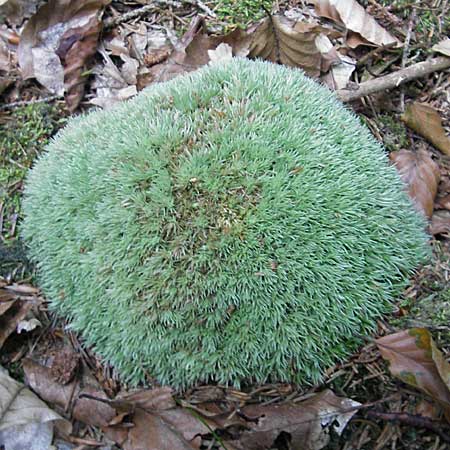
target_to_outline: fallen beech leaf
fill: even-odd
[[[390,158],[396,167],[402,180],[407,186],[409,195],[414,202],[417,208],[429,218],[433,214],[434,200],[436,195],[440,177],[440,173],[438,165],[434,162],[426,151],[422,150],[415,152],[403,149],[390,154]]]
[[[44,400],[48,403],[56,406],[64,410],[70,411],[73,418],[92,426],[103,427],[107,427],[109,422],[114,418],[116,414],[114,409],[106,403],[86,398],[80,398],[80,394],[87,394],[102,399],[107,399],[106,395],[95,380],[86,374],[83,375],[81,383],[75,380],[67,384],[63,385],[54,380],[51,369],[41,365],[27,358],[23,363],[23,367],[28,385]]]
[[[380,338],[375,341],[383,357],[389,361],[391,373],[406,383],[419,389],[429,395],[441,405],[448,420],[450,420],[450,365],[436,346],[428,330],[424,328],[413,328]]]
[[[265,19],[246,30],[237,29],[225,36],[210,36],[205,33],[203,20],[195,19],[191,24],[190,28],[175,47],[174,51],[165,62],[155,65],[149,69],[149,78],[147,83],[165,81],[179,74],[195,70],[209,62],[208,51],[215,50],[220,44],[228,44],[232,49],[233,56],[257,58],[301,68],[311,77],[318,77],[321,72],[328,70],[331,65],[340,61],[337,53],[333,46],[324,50],[323,45],[326,29],[317,24],[298,22],[292,21],[283,16],[276,15]]]
[[[349,421],[356,412],[360,403],[346,398],[339,398],[331,390],[326,390],[311,398],[296,404],[270,405],[250,405],[241,409],[241,413],[250,420],[247,423],[248,430],[244,431],[238,440],[232,442],[237,449],[248,450],[258,450],[271,449],[276,439],[282,432],[289,433],[291,449],[301,450],[320,450],[328,444],[330,438],[329,434],[331,429],[340,435]]]
[[[401,117],[405,124],[426,139],[444,154],[450,156],[450,139],[447,135],[443,127],[441,118],[435,108],[425,103],[414,102],[414,103],[408,104],[404,113]]]
[[[438,209],[445,209],[450,210],[450,194],[445,195],[447,196],[437,198],[436,200],[435,207]]]
[[[6,445],[6,448],[17,448],[36,449],[49,448],[53,438],[53,422],[57,422],[60,430],[67,435],[71,433],[71,424],[65,420],[58,414],[52,410],[33,393],[22,384],[11,378],[3,368],[0,368],[0,446]],[[40,447],[36,446],[38,440]]]
[[[352,74],[356,68],[356,60],[346,55],[340,55],[341,63],[338,64],[331,67],[330,73],[333,79],[333,90],[345,89],[347,86]]]
[[[137,89],[135,84],[128,84],[125,77],[134,82],[132,70],[133,63],[129,61],[128,65],[124,64],[125,73],[118,69],[102,45],[98,50],[103,57],[105,62],[102,67],[97,67],[93,70],[96,75],[93,86],[96,90],[96,97],[89,102],[103,108],[108,108],[120,101],[125,100],[137,94]]]
[[[33,305],[33,301],[23,300],[13,292],[3,288],[0,288],[0,348],[2,347],[9,336],[16,331],[19,323],[24,319],[31,309]]]
[[[314,0],[310,2],[314,4],[316,13],[320,16],[330,19],[346,27],[351,33],[347,37],[347,44],[352,48],[362,45],[371,45],[381,46],[395,43],[400,44],[398,40],[377,23],[375,19],[369,14],[365,10],[356,0]]]
[[[114,440],[126,450],[134,450],[144,448],[148,450],[190,450],[199,448],[200,438],[199,436],[209,434],[211,429],[216,429],[218,424],[206,417],[199,419],[199,414],[193,413],[189,409],[177,407],[172,395],[172,390],[166,386],[149,390],[142,390],[124,394],[108,402],[120,414],[129,413],[133,426],[120,429],[120,422],[105,429],[105,432],[109,438]]]
[[[322,71],[327,71],[332,64],[341,61],[333,47],[323,48],[323,41],[327,39],[322,33],[326,30],[318,24],[301,22],[293,22],[282,16],[276,15],[264,20],[255,30],[249,34],[252,38],[249,48],[248,58],[259,58],[303,69],[310,77],[318,77]]]
[[[222,62],[230,59],[233,57],[232,52],[232,47],[226,43],[222,43],[218,45],[216,49],[212,50],[208,50],[208,55],[211,62]]]
[[[440,53],[446,56],[450,57],[450,38],[446,38],[441,41],[433,46],[431,49],[432,50],[436,52]]]
[[[111,0],[84,0],[75,2],[68,0],[51,0],[40,8],[34,16],[27,23],[21,35],[18,51],[19,64],[25,79],[34,77],[50,91],[61,95],[66,91],[66,100],[69,108],[72,112],[78,105],[84,92],[84,85],[86,78],[83,74],[87,68],[88,61],[95,52],[99,33],[101,28],[100,16],[104,7]]]
[[[432,235],[445,235],[450,236],[450,211],[443,210],[439,211],[436,211],[433,215],[431,219],[430,229],[429,230]]]

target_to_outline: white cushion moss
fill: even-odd
[[[317,382],[325,369],[353,351],[363,335],[373,331],[377,318],[388,309],[408,281],[408,277],[428,253],[422,219],[414,210],[394,169],[389,166],[383,150],[357,118],[336,100],[331,92],[305,77],[300,71],[262,62],[234,59],[147,89],[132,100],[107,111],[97,111],[75,119],[52,141],[29,175],[25,191],[23,233],[37,266],[42,288],[56,311],[69,319],[73,327],[131,383],[143,382],[147,375],[181,388],[207,380],[238,385],[244,381],[276,381]]]

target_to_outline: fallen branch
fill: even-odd
[[[367,411],[367,417],[373,419],[379,419],[390,422],[396,422],[416,428],[424,428],[435,433],[445,442],[450,443],[450,435],[445,431],[448,431],[448,427],[440,421],[433,420],[427,417],[405,413],[384,413],[373,411]]]
[[[418,63],[385,76],[370,80],[366,82],[359,84],[355,90],[342,89],[335,92],[342,102],[349,102],[374,93],[395,88],[404,83],[424,76],[434,72],[450,68],[450,58],[446,57],[437,57],[426,61]]]

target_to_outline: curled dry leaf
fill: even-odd
[[[429,230],[432,235],[446,235],[450,237],[450,211],[444,210],[440,211],[437,211],[433,214]]]
[[[443,127],[441,118],[438,112],[430,104],[416,102],[407,105],[404,113],[401,118],[404,123],[409,127],[429,141],[432,144],[443,153],[450,156],[450,139],[447,135]]]
[[[90,59],[96,51],[97,42],[101,27],[100,16],[104,7],[111,0],[85,0],[74,2],[67,0],[51,0],[40,8],[25,26],[21,36],[18,51],[19,64],[25,79],[34,77],[50,91],[61,95],[65,92],[68,106],[71,111],[75,110],[82,98],[86,79],[84,75]]]
[[[346,42],[349,47],[354,48],[360,45],[371,45],[381,46],[395,43],[400,45],[398,39],[393,36],[377,23],[375,19],[369,14],[365,10],[356,0],[312,0],[316,12],[319,16],[327,18],[337,23],[345,26],[349,31]]]
[[[383,357],[390,362],[390,372],[404,382],[421,390],[430,396],[441,405],[445,413],[447,420],[450,420],[450,365],[435,344],[428,330],[424,328],[413,328],[377,339],[376,343]]]
[[[438,165],[434,162],[426,151],[422,150],[415,152],[403,149],[390,154],[391,159],[398,171],[400,176],[407,187],[409,195],[414,202],[417,208],[429,218],[433,214],[434,199],[436,195],[440,177],[440,173]]]
[[[290,444],[292,449],[305,450],[321,450],[329,443],[331,428],[340,436],[349,421],[356,412],[361,403],[345,398],[337,397],[332,391],[326,390],[302,402],[294,404],[272,405],[250,405],[242,408],[241,413],[250,420],[247,424],[248,430],[244,431],[238,442],[233,442],[237,449],[256,450],[271,449],[278,436],[283,432],[291,435]]]
[[[450,57],[450,38],[446,38],[441,41],[433,46],[431,49],[432,50],[436,52],[444,55]]]
[[[10,377],[4,369],[0,368],[0,446],[6,445],[6,448],[17,448],[36,449],[49,448],[52,441],[53,433],[53,423],[56,422],[62,432],[68,435],[71,431],[71,424],[65,420],[58,414],[52,410],[32,392],[23,385]],[[37,439],[40,446],[36,446]]]
[[[208,51],[215,50],[220,44],[226,44],[231,47],[233,56],[253,58],[258,58],[303,69],[309,76],[317,77],[323,72],[329,70],[330,66],[340,61],[338,54],[332,45],[324,47],[323,43],[326,38],[325,34],[329,31],[315,23],[296,22],[278,15],[265,19],[246,30],[237,29],[225,36],[209,36],[204,29],[204,22],[200,19],[195,19],[191,24],[190,28],[176,46],[174,51],[164,63],[153,66],[149,69],[150,76],[147,83],[165,81],[179,74],[195,70],[209,62]]]
[[[44,400],[48,403],[63,410],[68,411],[72,417],[91,426],[106,427],[111,420],[115,417],[115,410],[105,402],[96,401],[89,398],[80,398],[80,394],[87,394],[102,399],[107,399],[106,395],[95,380],[85,372],[82,376],[81,381],[75,380],[67,384],[63,385],[56,381],[50,368],[41,365],[27,358],[23,363],[23,367],[28,385]]]
[[[6,340],[11,334],[17,330],[18,326],[25,318],[30,311],[34,303],[29,299],[22,299],[13,291],[4,288],[0,288],[0,348],[3,346]]]

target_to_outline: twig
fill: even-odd
[[[372,419],[379,419],[390,422],[399,422],[406,425],[417,428],[424,428],[435,433],[445,442],[450,443],[450,435],[442,430],[444,428],[449,429],[445,424],[440,421],[436,421],[424,416],[417,415],[413,415],[406,413],[384,413],[373,411],[368,411],[366,416]]]
[[[40,98],[31,100],[19,101],[6,104],[2,105],[0,105],[0,110],[4,110],[22,106],[26,106],[28,105],[46,102],[49,102],[63,97],[60,95],[55,94],[50,96]]]
[[[404,44],[401,65],[401,69],[405,69],[409,54],[410,44],[413,27],[415,23],[416,19],[416,8],[413,7],[412,10],[409,22],[407,33]],[[404,90],[402,87],[400,98],[400,108],[401,112],[404,112],[405,106],[405,100],[404,102],[405,96]]]
[[[181,7],[181,3],[179,1],[165,0],[153,0],[151,4],[142,7],[114,17],[106,19],[103,23],[103,28],[108,29],[120,24],[128,21],[145,15],[157,9],[159,5],[162,5],[176,7]]]
[[[133,19],[144,16],[149,13],[154,11],[162,5],[165,6],[170,6],[176,8],[182,7],[183,3],[196,6],[204,11],[208,16],[215,18],[216,14],[206,5],[200,0],[183,0],[179,1],[171,0],[152,0],[152,3],[118,16],[106,19],[103,24],[103,28],[107,30],[113,27]]]
[[[444,70],[450,67],[450,58],[446,57],[439,57],[418,63],[382,77],[359,84],[356,89],[352,90],[346,89],[341,89],[335,92],[339,99],[344,102],[349,102],[374,93],[395,88],[404,83],[424,76],[432,73],[436,71]]]
[[[216,18],[217,16],[209,7],[200,0],[183,0],[183,2],[191,4],[201,9],[209,16],[213,18]]]

